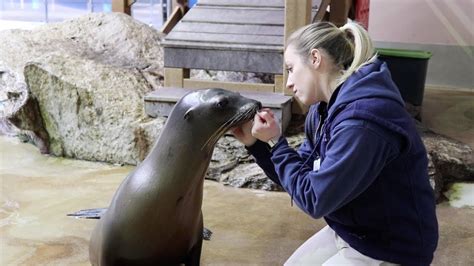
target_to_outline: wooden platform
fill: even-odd
[[[176,102],[182,97],[193,90],[182,88],[176,88],[164,87],[166,88],[161,88],[150,93],[145,96],[145,111],[149,116],[154,117],[162,116],[167,117],[170,113]],[[260,101],[263,107],[266,107],[271,109],[279,119],[282,130],[286,130],[291,118],[291,105],[292,97],[276,93],[265,93],[249,91],[239,91],[240,95]]]
[[[228,1],[200,0],[183,18],[166,37],[163,43],[164,51],[164,67],[179,68],[190,68],[216,70],[255,72],[282,74],[284,34],[283,28],[284,20],[284,0],[258,1]]]
[[[311,3],[306,0],[199,0],[195,6],[188,11],[180,21],[168,34],[162,42],[164,50],[164,84],[165,88],[161,88],[145,97],[145,107],[147,114],[153,117],[160,116],[167,116],[175,103],[186,93],[193,89],[214,88],[221,88],[241,92],[243,95],[260,101],[264,107],[272,109],[281,122],[282,129],[285,130],[289,123],[292,113],[292,92],[285,89],[283,60],[284,42],[286,31],[308,23],[310,13],[315,13],[316,9],[311,7]],[[200,69],[224,71],[250,72],[272,74],[274,78],[274,84],[249,83],[190,79],[190,69]],[[290,26],[284,24],[288,16],[293,18]]]
[[[285,0],[268,0],[264,1],[250,0],[199,0],[197,4],[188,12],[166,37],[163,43],[164,51],[164,66],[170,68],[187,68],[251,72],[283,74],[283,66],[285,5]],[[316,12],[315,8],[312,13]]]

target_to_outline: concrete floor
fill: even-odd
[[[122,167],[103,164],[43,156],[32,145],[20,143],[16,139],[0,137],[0,146],[2,153],[0,168],[1,180],[0,235],[1,265],[88,265],[88,240],[96,221],[70,218],[65,214],[86,208],[106,207],[122,179],[134,168],[128,166]],[[305,215],[295,207],[291,207],[289,198],[286,193],[274,193],[255,190],[230,188],[211,181],[205,181],[203,210],[205,226],[213,231],[212,240],[204,242],[202,265],[280,265],[302,241],[324,226],[323,221],[315,221]]]
[[[448,89],[439,89],[426,88],[423,102],[422,121],[425,126],[440,134],[445,135],[467,144],[474,150],[474,89],[453,91]]]
[[[0,182],[1,186],[0,229],[0,265],[88,265],[88,239],[96,221],[69,218],[65,214],[86,208],[106,207],[120,182],[132,168],[43,156],[32,145],[20,143],[15,139],[0,137]],[[203,210],[205,226],[213,231],[212,241],[204,241],[202,256],[202,265],[281,265],[298,246],[325,225],[324,220],[313,220],[291,205],[289,197],[286,193],[231,188],[211,181],[205,181]],[[434,265],[474,265],[474,208],[455,208],[445,203],[437,206],[440,230],[439,247],[435,254]],[[473,93],[455,93],[439,91],[429,91],[425,97],[424,123],[433,125],[436,131],[443,133],[456,133],[454,137],[472,144],[473,129],[472,114]],[[443,123],[448,123],[448,127],[443,127]]]

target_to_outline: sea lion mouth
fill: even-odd
[[[261,109],[261,104],[259,102],[247,105],[245,105],[249,107],[240,112],[239,112],[229,119],[214,132],[204,144],[201,149],[205,149],[209,145],[214,145],[222,135],[230,129],[242,125],[247,122],[253,119],[257,111]]]

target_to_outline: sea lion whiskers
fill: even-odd
[[[228,120],[220,129],[221,129],[219,133],[218,131],[218,134],[215,134],[216,138],[219,138],[221,134],[225,133],[232,125],[236,125],[238,122],[243,121],[252,117],[253,117],[254,113],[254,111],[253,109],[249,109],[246,111],[236,115]]]
[[[213,144],[212,145],[219,139],[222,134],[224,134],[227,129],[228,125],[233,123],[234,122],[236,117],[238,117],[238,115],[232,117],[217,129],[208,139],[201,148],[201,150],[204,150],[209,144]]]
[[[219,137],[226,131],[227,127],[236,121],[236,119],[241,115],[237,114],[224,123],[211,135],[203,146],[202,148],[205,148],[208,144],[212,144],[216,142]]]
[[[252,106],[252,107],[248,109],[243,112],[237,114],[230,118],[224,123],[212,134],[201,148],[202,151],[204,149],[210,144],[214,145],[218,140],[231,126],[236,124],[241,121],[250,120],[248,119],[254,118],[253,117],[259,108],[258,106]]]

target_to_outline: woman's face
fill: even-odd
[[[292,45],[289,45],[286,49],[284,55],[285,63],[288,73],[288,78],[286,86],[289,90],[293,91],[294,95],[304,104],[309,106],[319,101],[316,94],[316,74],[315,70],[309,62],[302,61],[310,58],[306,59],[302,58],[296,51]]]

